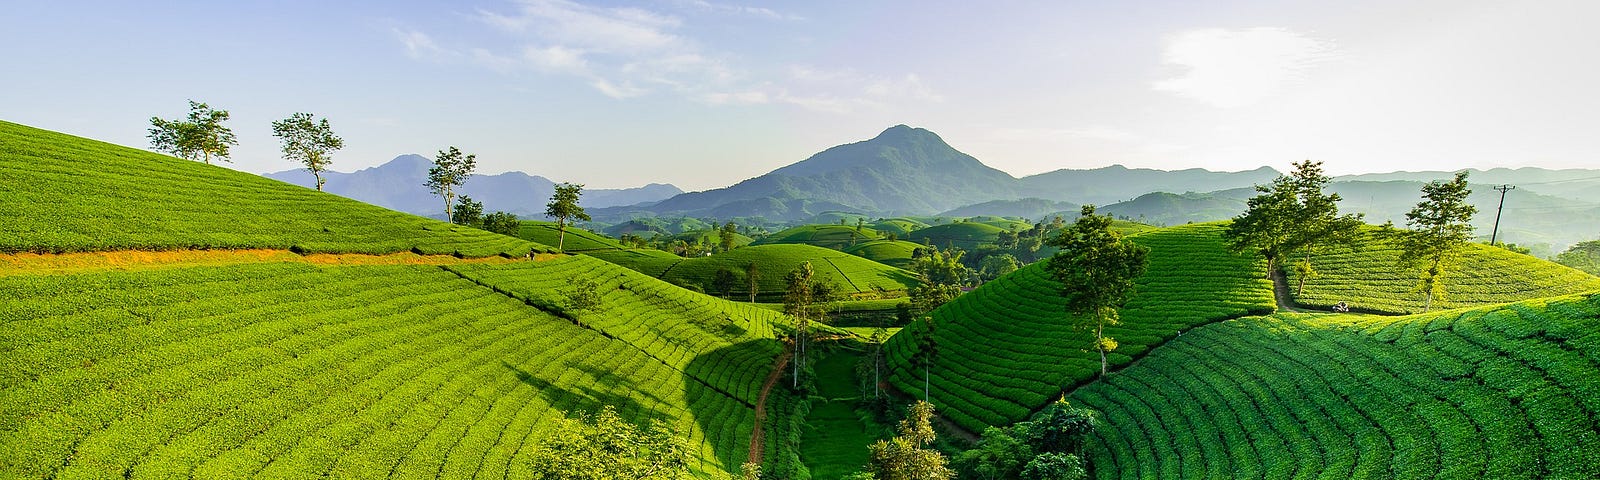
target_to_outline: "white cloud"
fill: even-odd
[[[424,33],[418,31],[395,27],[390,30],[403,45],[408,56],[415,59],[436,59],[453,55],[453,53],[438,46],[431,37]]]
[[[1337,54],[1337,48],[1332,42],[1307,36],[1282,28],[1253,28],[1244,30],[1205,29],[1184,32],[1168,37],[1162,62],[1184,68],[1183,74],[1153,83],[1154,89],[1224,108],[1247,106],[1277,94],[1303,80],[1307,70]]]
[[[703,0],[690,0],[683,3],[701,10],[715,13],[751,16],[779,20],[804,20],[798,16],[779,12],[768,8],[716,3]]]

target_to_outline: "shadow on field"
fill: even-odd
[[[705,434],[719,464],[725,471],[738,472],[741,465],[748,459],[751,434],[756,421],[754,406],[762,383],[769,372],[779,350],[774,339],[761,339],[742,342],[698,355],[685,368],[684,380],[690,412],[699,427]],[[769,418],[784,414],[768,409]],[[768,441],[778,441],[769,436]]]
[[[603,376],[595,375],[593,384],[607,390],[601,390],[582,385],[561,386],[536,376],[512,364],[502,361],[502,366],[511,371],[520,381],[534,389],[552,407],[565,411],[568,417],[574,417],[579,414],[599,412],[606,405],[613,406],[623,418],[635,424],[645,425],[654,420],[670,420],[665,416],[660,414],[639,401],[640,397],[648,398],[651,404],[660,404],[660,398],[639,391],[633,381],[608,372]],[[594,367],[578,367],[586,373],[596,371]]]

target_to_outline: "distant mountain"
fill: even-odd
[[[423,185],[433,161],[420,155],[400,155],[386,164],[349,173],[325,172],[326,183],[324,189],[331,193],[400,211],[418,214],[442,216],[443,204],[439,197],[430,193]],[[505,211],[528,217],[540,217],[554,190],[554,182],[542,177],[514,171],[493,175],[471,175],[462,188],[462,193],[484,204],[486,211]],[[585,189],[580,204],[587,208],[600,208],[656,202],[684,192],[673,185],[653,183],[642,187],[626,189]],[[263,176],[314,189],[314,177],[304,169],[268,173]]]
[[[1039,220],[1057,212],[1076,210],[1081,206],[1072,202],[1056,201],[1030,197],[1014,200],[996,200],[964,206],[937,214],[942,217],[962,217],[987,216],[1020,217],[1032,220]]]
[[[1098,213],[1154,225],[1175,225],[1193,222],[1204,222],[1231,218],[1240,214],[1246,209],[1245,201],[1255,193],[1251,188],[1237,188],[1217,192],[1203,193],[1188,192],[1181,194],[1162,192],[1147,193],[1129,201],[1110,204],[1098,209]]]
[[[1490,185],[1503,184],[1515,185],[1520,190],[1600,204],[1600,170],[1590,169],[1567,169],[1555,170],[1532,167],[1515,168],[1496,168],[1487,170],[1469,169],[1469,183]],[[1335,181],[1390,181],[1397,180],[1419,182],[1450,179],[1455,172],[1433,171],[1364,174],[1336,177]]]
[[[1267,184],[1280,175],[1278,171],[1264,166],[1253,170],[1238,172],[1216,172],[1197,168],[1171,171],[1138,168],[1132,169],[1119,165],[1091,169],[1064,169],[1025,177],[1019,180],[1018,191],[1021,196],[1104,205],[1131,200],[1146,193],[1157,192],[1183,193],[1188,192],[1208,192],[1250,187],[1257,184]]]
[[[888,129],[872,139],[830,148],[802,161],[728,187],[679,195],[651,206],[646,210],[662,215],[713,216],[721,218],[762,216],[775,220],[798,220],[831,210],[867,211],[886,215],[901,214],[925,214],[988,200],[1017,198],[1014,178],[1005,172],[988,167],[973,157],[955,149],[930,130],[899,125]],[[633,209],[608,209],[600,214],[619,214]]]

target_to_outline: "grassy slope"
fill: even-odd
[[[903,240],[875,240],[844,248],[844,252],[874,261],[899,268],[907,268],[911,266],[913,253],[917,248],[923,248],[921,244]]]
[[[1446,269],[1446,297],[1434,299],[1433,308],[1438,309],[1484,306],[1522,300],[1600,290],[1600,278],[1555,263],[1481,244],[1469,244],[1456,266]],[[1313,257],[1313,266],[1318,274],[1307,279],[1303,293],[1295,297],[1296,303],[1321,308],[1328,308],[1340,301],[1349,302],[1354,308],[1387,313],[1413,313],[1422,311],[1423,295],[1414,292],[1420,272],[1398,266],[1398,250],[1370,238],[1355,248],[1340,248],[1329,253]],[[1291,292],[1298,282],[1298,275],[1288,267]]]
[[[1067,325],[1058,284],[1049,279],[1042,263],[1036,263],[957,298],[934,312],[940,355],[931,371],[932,399],[943,416],[972,431],[981,431],[985,425],[1003,425],[1024,419],[1033,409],[1045,404],[1065,389],[1087,381],[1099,372],[1098,355],[1087,350],[1092,341],[1091,332]],[[1136,356],[1192,327],[1224,319],[1273,311],[1271,283],[1263,279],[1265,264],[1227,253],[1219,238],[1221,227],[1215,223],[1158,229],[1131,238],[1150,248],[1149,271],[1138,280],[1137,291],[1121,314],[1123,325],[1107,329],[1122,345],[1110,358],[1112,365],[1126,365]],[[922,372],[910,369],[916,334],[926,328],[919,321],[892,337],[886,347],[894,385],[904,392],[922,392]]]
[[[819,224],[797,226],[770,235],[752,243],[752,245],[803,244],[838,250],[863,242],[879,239],[883,236],[873,229],[864,227],[859,230],[853,225],[836,225]]]
[[[919,244],[930,244],[942,250],[952,245],[970,251],[983,244],[993,244],[1004,229],[989,224],[970,222],[961,222],[934,226],[914,231],[904,237],[905,239]]]
[[[499,255],[522,256],[548,247],[500,235],[393,211],[242,172],[0,121],[0,212],[0,252],[65,252],[123,250],[235,249],[248,248],[285,249],[316,253],[389,253],[409,251],[476,257]]]
[[[496,476],[525,469],[526,447],[560,410],[593,410],[610,403],[631,420],[664,419],[686,430],[698,469],[736,470],[744,458],[754,417],[752,404],[767,367],[780,348],[769,331],[778,314],[689,293],[597,259],[569,258],[501,265],[321,267],[284,263],[71,275],[0,277],[0,319],[5,325],[0,350],[0,476],[28,478],[134,474],[134,478],[249,476],[308,478],[326,473],[358,477],[444,473],[445,477]],[[583,316],[586,329],[550,312],[551,293],[577,272],[599,276],[605,288],[603,309]]]
[[[817,275],[824,280],[833,282],[843,289],[844,293],[872,292],[874,286],[891,291],[902,290],[916,284],[915,278],[908,272],[844,253],[815,246],[794,244],[754,245],[707,257],[680,259],[660,259],[653,257],[615,255],[602,251],[590,252],[591,255],[659,277],[676,284],[708,286],[716,271],[725,268],[735,271],[742,277],[747,265],[753,262],[758,266],[760,287],[758,294],[768,296],[781,295],[785,288],[784,276],[805,261],[810,261]],[[735,298],[748,295],[748,289],[742,283],[734,292]]]
[[[1403,317],[1283,314],[1238,320],[1195,329],[1155,350],[1136,365],[1074,392],[1070,400],[1104,412],[1106,423],[1088,452],[1102,478],[1436,478],[1448,479],[1600,478],[1600,305],[1600,296],[1589,294]]]
[[[615,239],[604,235],[567,225],[564,241],[556,224],[552,222],[524,220],[520,222],[519,237],[531,241],[546,245],[555,246],[559,242],[563,243],[564,251],[571,253],[581,253],[594,250],[621,249],[628,248]]]
[[[931,225],[916,220],[905,218],[888,218],[867,225],[880,233],[890,234],[891,233],[901,238],[903,238],[912,231],[930,226]]]

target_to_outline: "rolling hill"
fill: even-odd
[[[920,244],[904,240],[874,240],[847,247],[842,250],[843,252],[881,263],[899,268],[910,268],[913,262],[912,258],[915,250],[924,246]]]
[[[5,212],[5,252],[1,253],[0,332],[0,478],[97,478],[526,477],[531,449],[559,417],[613,405],[629,422],[664,421],[680,430],[694,471],[701,476],[734,472],[749,457],[758,389],[782,348],[774,338],[787,323],[770,310],[696,294],[599,259],[547,254],[541,244],[420,218],[248,174],[12,124],[0,124],[0,184],[36,208]],[[602,302],[592,310],[572,311],[566,298],[572,278],[595,279]],[[777,410],[764,424],[773,435],[789,435],[788,410]],[[785,455],[783,443],[766,443],[769,458]]]
[[[1088,452],[1099,478],[1436,478],[1441,479],[1600,478],[1600,378],[1594,374],[1600,361],[1600,296],[1590,294],[1401,317],[1285,314],[1241,319],[1197,328],[1153,350],[1139,362],[1109,377],[1075,390],[1067,400],[1103,412],[1104,423]]]
[[[236,171],[0,121],[0,184],[4,184],[6,200],[0,205],[0,252],[50,253],[119,250],[252,249],[292,250],[305,253],[381,253],[410,252],[478,257],[497,255],[519,257],[548,247],[476,229],[414,216]]]
[[[1067,324],[1058,284],[1049,278],[1042,263],[1036,263],[966,293],[932,312],[940,353],[930,371],[932,400],[944,417],[971,431],[1019,421],[1068,389],[1090,381],[1099,369],[1098,355],[1086,350],[1091,332]],[[1271,283],[1264,279],[1264,263],[1227,253],[1219,238],[1222,227],[1213,223],[1157,229],[1130,237],[1150,249],[1148,273],[1139,279],[1134,296],[1121,312],[1122,324],[1107,330],[1122,346],[1110,355],[1112,366],[1125,365],[1161,343],[1201,324],[1274,311]],[[927,325],[918,321],[892,337],[885,347],[892,374],[889,381],[904,393],[923,391],[922,371],[910,367],[917,336]]]
[[[803,244],[773,244],[748,246],[705,257],[671,259],[636,255],[624,252],[596,251],[585,253],[657,277],[677,285],[713,292],[712,279],[718,270],[726,269],[735,273],[740,280],[731,293],[733,299],[749,296],[749,290],[743,280],[746,267],[754,262],[758,269],[759,297],[769,301],[781,298],[785,289],[784,276],[804,262],[810,261],[819,279],[836,285],[844,295],[876,296],[878,291],[897,292],[915,286],[919,280],[910,272],[834,250]]]
[[[837,250],[841,250],[860,243],[879,239],[883,236],[873,229],[864,227],[859,229],[853,225],[819,224],[792,227],[772,234],[751,243],[755,245],[791,244],[804,244]]]

